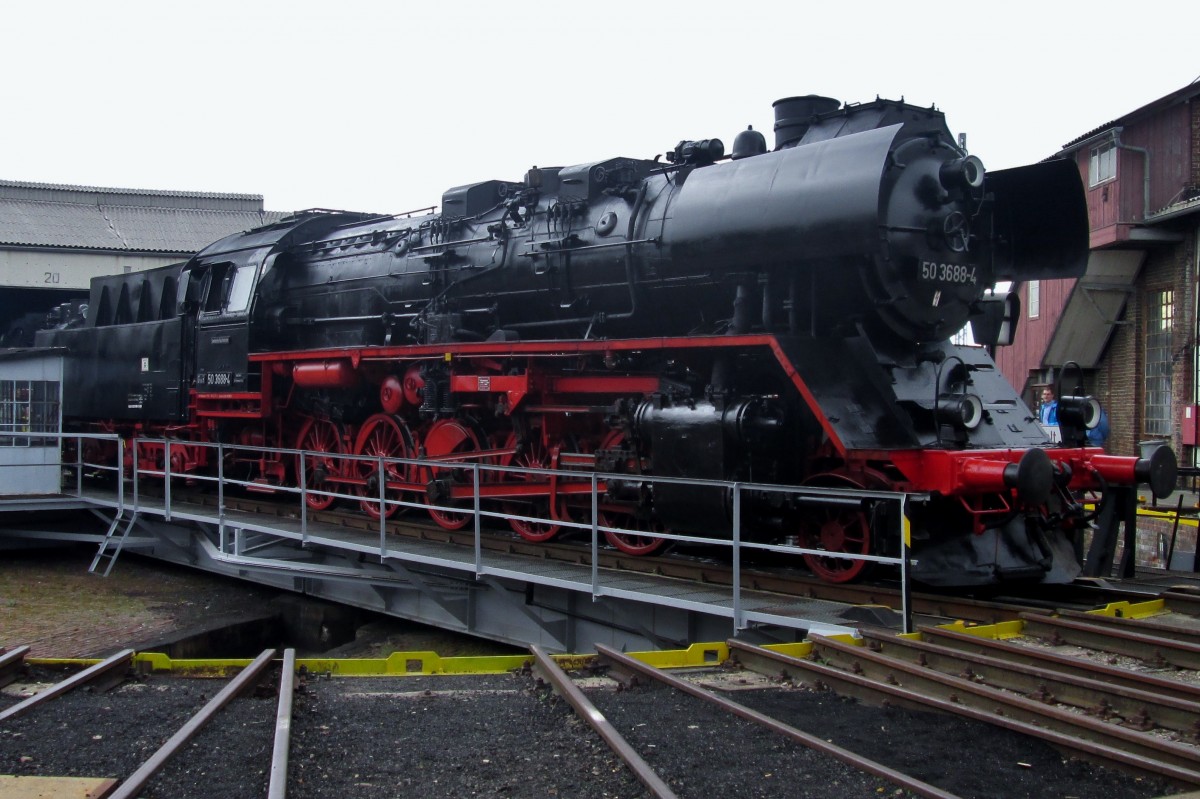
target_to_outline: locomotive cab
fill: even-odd
[[[263,388],[257,368],[250,365],[249,355],[252,350],[252,317],[261,300],[261,276],[269,274],[289,245],[303,234],[319,236],[340,225],[365,218],[364,214],[337,214],[313,211],[301,213],[272,225],[222,239],[194,256],[185,266],[180,285],[180,310],[196,321],[196,366],[195,387],[198,393],[241,393],[258,391]]]
[[[185,304],[186,308],[193,309],[197,320],[197,335],[196,346],[197,360],[196,389],[201,392],[243,392],[257,389],[248,373],[249,347],[249,313],[258,271],[258,261],[248,258],[240,261],[232,260],[189,265],[187,293],[195,299]]]

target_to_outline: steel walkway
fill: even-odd
[[[614,600],[651,606],[631,613],[654,615],[655,608],[727,621],[721,637],[730,635],[729,624],[740,614],[740,628],[780,628],[774,636],[784,640],[808,631],[849,632],[843,604],[749,590],[734,591],[732,586],[701,584],[675,578],[597,568],[590,565],[547,560],[486,549],[369,532],[316,521],[282,518],[176,501],[167,506],[165,498],[138,496],[134,506],[126,499],[126,508],[137,514],[138,538],[130,548],[181,562],[181,552],[243,572],[272,572],[310,581],[372,582],[377,586],[395,582],[418,584],[417,573],[436,576],[425,580],[424,591],[437,593],[430,579],[451,577],[470,584],[518,586],[523,596],[534,586],[575,595],[599,606]],[[83,492],[84,501],[95,507],[118,508],[122,502],[116,493],[87,488]],[[656,639],[679,643],[673,630],[655,632],[656,622],[642,631]],[[432,619],[414,619],[436,624]],[[445,596],[437,604],[446,606]]]
[[[829,633],[851,632],[855,621],[848,605],[745,589],[741,586],[741,554],[751,549],[775,551],[794,557],[813,550],[740,542],[739,526],[741,493],[747,490],[796,492],[798,501],[859,506],[864,500],[905,502],[905,495],[791,487],[714,483],[714,490],[728,491],[733,503],[733,540],[685,539],[728,548],[733,570],[731,586],[597,567],[602,530],[597,524],[561,523],[576,528],[575,538],[591,541],[591,557],[574,563],[483,548],[480,532],[483,518],[505,519],[482,504],[476,488],[475,546],[388,535],[382,522],[377,533],[310,519],[304,498],[316,489],[279,488],[279,494],[294,503],[289,516],[257,514],[228,507],[225,492],[262,487],[226,478],[219,467],[217,476],[189,474],[187,480],[203,484],[216,503],[201,504],[173,497],[168,441],[135,440],[141,460],[157,446],[165,449],[166,472],[138,470],[124,454],[125,443],[110,436],[118,465],[63,463],[63,495],[0,500],[0,548],[86,540],[98,545],[91,571],[107,575],[123,550],[523,647],[534,643],[550,652],[589,652],[599,643],[620,649],[666,649],[735,636],[754,643],[800,641],[810,632]],[[30,524],[39,511],[77,510],[70,523]],[[212,461],[220,466],[235,447],[215,443]],[[471,464],[473,486],[481,486],[487,466]],[[862,558],[905,566],[906,560],[871,555]],[[278,454],[303,460],[312,454],[280,449]],[[155,484],[164,495],[152,497],[138,487]],[[83,477],[108,475],[104,483]],[[667,533],[646,534],[682,539]],[[598,477],[591,477],[594,496]],[[647,476],[646,481],[671,481]]]

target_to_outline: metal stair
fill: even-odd
[[[97,552],[89,568],[89,573],[95,574],[103,562],[104,566],[102,576],[108,577],[138,517],[137,512],[132,510],[123,510],[115,515],[100,544]],[[122,521],[127,515],[129,520],[122,526]],[[116,534],[118,527],[122,527],[120,534]]]

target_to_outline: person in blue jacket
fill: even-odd
[[[1039,416],[1040,422],[1044,425],[1056,426],[1058,424],[1057,413],[1057,402],[1053,389],[1048,386],[1042,390],[1042,401],[1039,410]]]

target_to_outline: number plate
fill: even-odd
[[[976,266],[951,263],[921,260],[919,273],[922,280],[941,283],[977,285]]]

